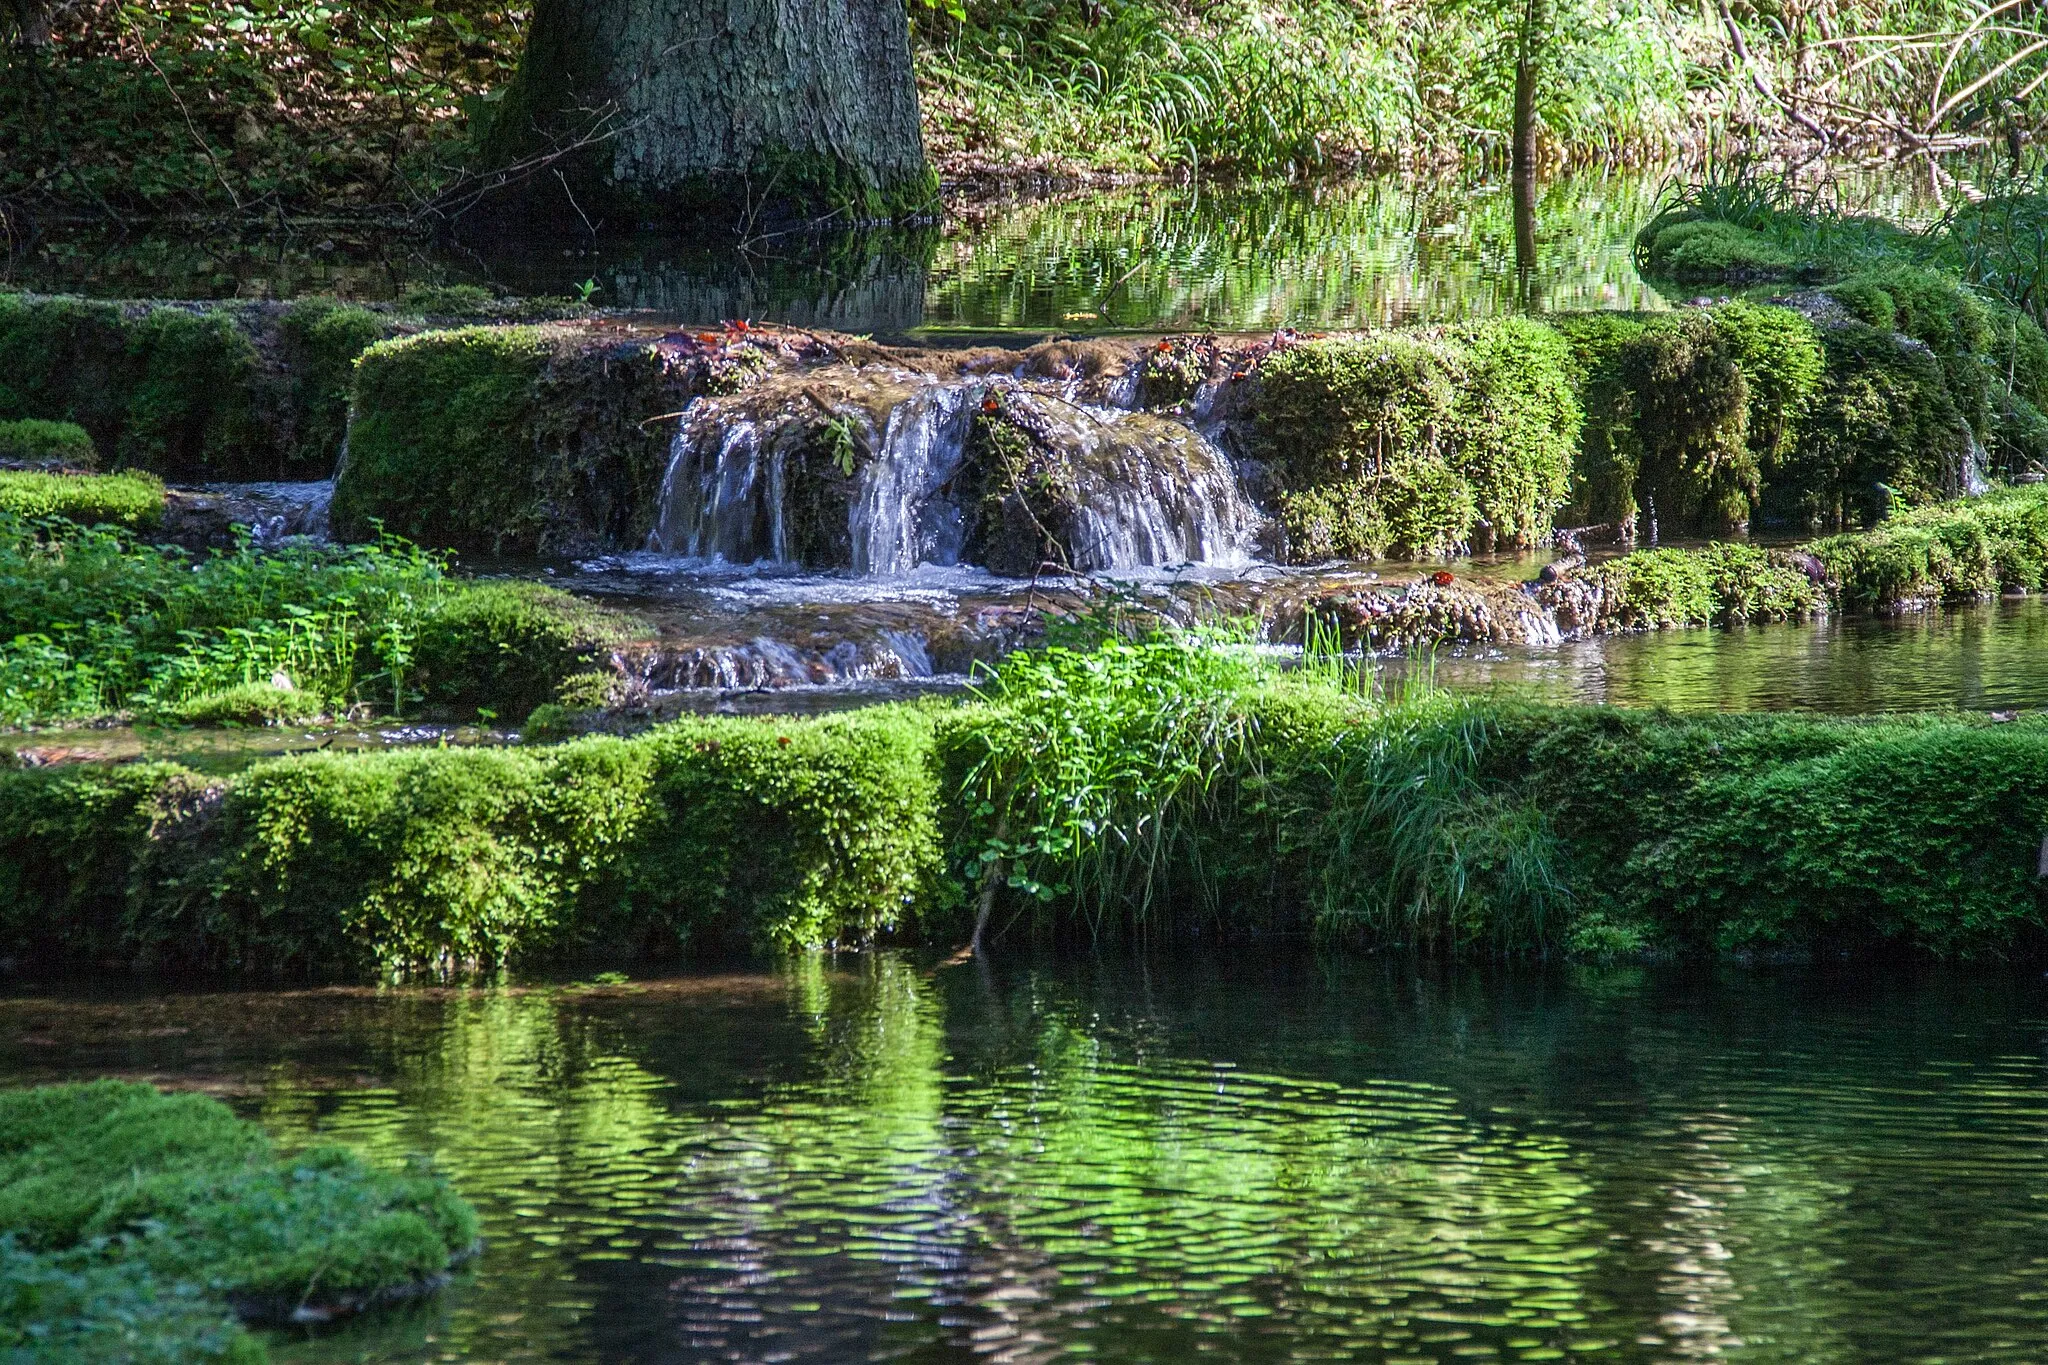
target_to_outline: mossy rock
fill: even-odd
[[[357,363],[348,457],[338,479],[330,519],[338,537],[368,538],[378,526],[430,546],[490,554],[557,552],[636,543],[653,527],[672,428],[651,419],[680,410],[690,390],[648,343],[570,327],[470,327],[386,341],[369,349]]]
[[[155,476],[137,471],[105,475],[0,470],[0,512],[27,519],[55,518],[83,525],[108,525],[140,530],[155,527],[163,519],[166,503],[165,486]]]
[[[0,418],[33,418],[74,423],[88,432],[101,465],[138,467],[174,480],[323,478],[332,472],[345,428],[348,367],[362,347],[391,329],[380,315],[323,299],[294,304],[124,305],[72,298],[0,295],[0,375],[6,375]]]
[[[1752,519],[1764,486],[1780,463],[1793,457],[1818,392],[1826,358],[1817,327],[1793,309],[1738,302],[1668,313],[1556,315],[1549,320],[1570,344],[1587,417],[1568,517],[1582,525],[1613,523],[1653,506],[1662,532],[1682,534],[1721,532]]]
[[[473,1250],[479,1226],[474,1211],[431,1173],[378,1171],[344,1148],[326,1146],[282,1157],[256,1123],[240,1120],[218,1100],[114,1080],[0,1092],[0,1218],[11,1234],[0,1243],[0,1270],[12,1292],[0,1297],[0,1345],[26,1346],[35,1359],[262,1360],[265,1354],[234,1320],[237,1315],[283,1322],[298,1305],[349,1307],[425,1286]]]
[[[34,419],[0,421],[0,460],[53,465],[76,471],[91,471],[97,467],[97,452],[89,433],[75,423]]]
[[[177,704],[168,714],[181,722],[199,726],[256,726],[308,722],[319,718],[326,710],[320,698],[304,691],[263,682],[252,682],[221,690],[204,693]]]
[[[1924,343],[1858,322],[1824,330],[1825,372],[1790,451],[1778,463],[1766,503],[1780,519],[1823,525],[1874,525],[1892,506],[1930,503],[1956,490],[1974,437],[1951,392],[1948,374],[1937,355]]]
[[[1516,319],[1441,332],[1387,333],[1314,341],[1278,352],[1260,364],[1254,410],[1256,447],[1271,469],[1293,557],[1379,556],[1395,547],[1438,554],[1464,544],[1482,522],[1500,545],[1532,545],[1547,537],[1555,510],[1565,502],[1583,414],[1571,381],[1572,353],[1561,336],[1542,323]]]
[[[2040,589],[2048,562],[2048,485],[2031,485],[1899,512],[1871,530],[1826,538],[1812,546],[1848,606],[1886,611],[1905,605],[1939,601],[1960,602],[1986,597],[2002,588]]]
[[[1725,221],[1694,218],[1659,219],[1641,232],[1637,245],[1648,274],[1684,281],[1735,281],[1781,279],[1791,276],[1800,264],[1790,251],[1761,234]]]
[[[645,627],[628,615],[593,605],[544,585],[518,580],[467,582],[432,607],[419,623],[410,650],[412,662],[406,686],[431,707],[467,714],[486,706],[507,719],[523,716],[539,705],[561,700],[560,689],[570,678],[582,678],[587,692],[592,673],[614,679],[607,647]]]

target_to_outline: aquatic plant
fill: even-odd
[[[323,1146],[282,1158],[260,1128],[203,1095],[165,1095],[147,1085],[102,1081],[0,1092],[0,1280],[0,1346],[29,1350],[39,1359],[262,1360],[265,1352],[235,1322],[235,1312],[281,1321],[301,1305],[349,1306],[426,1287],[472,1250],[479,1229],[474,1211],[424,1167],[402,1173],[373,1169],[343,1147]]]

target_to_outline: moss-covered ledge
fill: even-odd
[[[330,519],[337,536],[369,538],[377,525],[428,546],[494,554],[566,552],[636,543],[650,528],[673,429],[672,418],[697,388],[699,372],[659,344],[661,333],[605,325],[474,326],[396,339],[371,347],[356,365],[348,451],[338,475]]]

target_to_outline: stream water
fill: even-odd
[[[2033,1361],[2048,1335],[2048,1061],[2048,986],[2036,973],[1627,968],[1434,973],[1372,959],[1029,957],[1009,948],[988,965],[933,970],[885,953],[608,986],[95,995],[52,990],[0,998],[0,1082],[115,1074],[215,1092],[289,1143],[341,1138],[385,1159],[430,1152],[482,1211],[487,1249],[471,1271],[432,1302],[319,1337],[281,1339],[280,1362],[1040,1362],[1612,1360],[1768,1362]]]

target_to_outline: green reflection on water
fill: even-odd
[[[280,1349],[282,1360],[1053,1360],[1550,1359],[1856,1361],[1920,1358],[2025,1359],[2048,1325],[2048,1162],[2039,980],[1950,982],[1622,972],[1435,975],[1362,961],[1304,962],[1266,956],[1186,962],[1089,959],[930,970],[896,956],[797,960],[772,973],[710,975],[622,988],[349,991],[0,1000],[0,1075],[21,1080],[114,1072],[221,1088],[290,1142],[337,1136],[384,1158],[429,1150],[484,1211],[488,1249],[474,1274],[429,1305]]]
[[[1816,624],[1654,632],[1581,641],[1548,648],[1446,651],[1430,665],[1438,682],[1460,688],[1508,687],[1551,701],[1698,711],[1811,710],[1856,714],[1894,711],[2032,709],[2048,706],[2048,604],[2036,598],[1883,617],[1842,617]],[[1398,660],[1389,666],[1397,672],[1414,666]]]
[[[1537,260],[1529,280],[1517,278],[1511,195],[1504,184],[1458,179],[1382,179],[1294,190],[1151,186],[1098,193],[1070,202],[1022,206],[943,246],[932,268],[925,313],[928,325],[1121,327],[1168,330],[1257,330],[1277,327],[1332,328],[1415,321],[1434,322],[1536,309],[1660,308],[1668,305],[1638,277],[1631,256],[1633,233],[1648,217],[1662,179],[1639,173],[1583,173],[1545,184],[1537,206]]]

